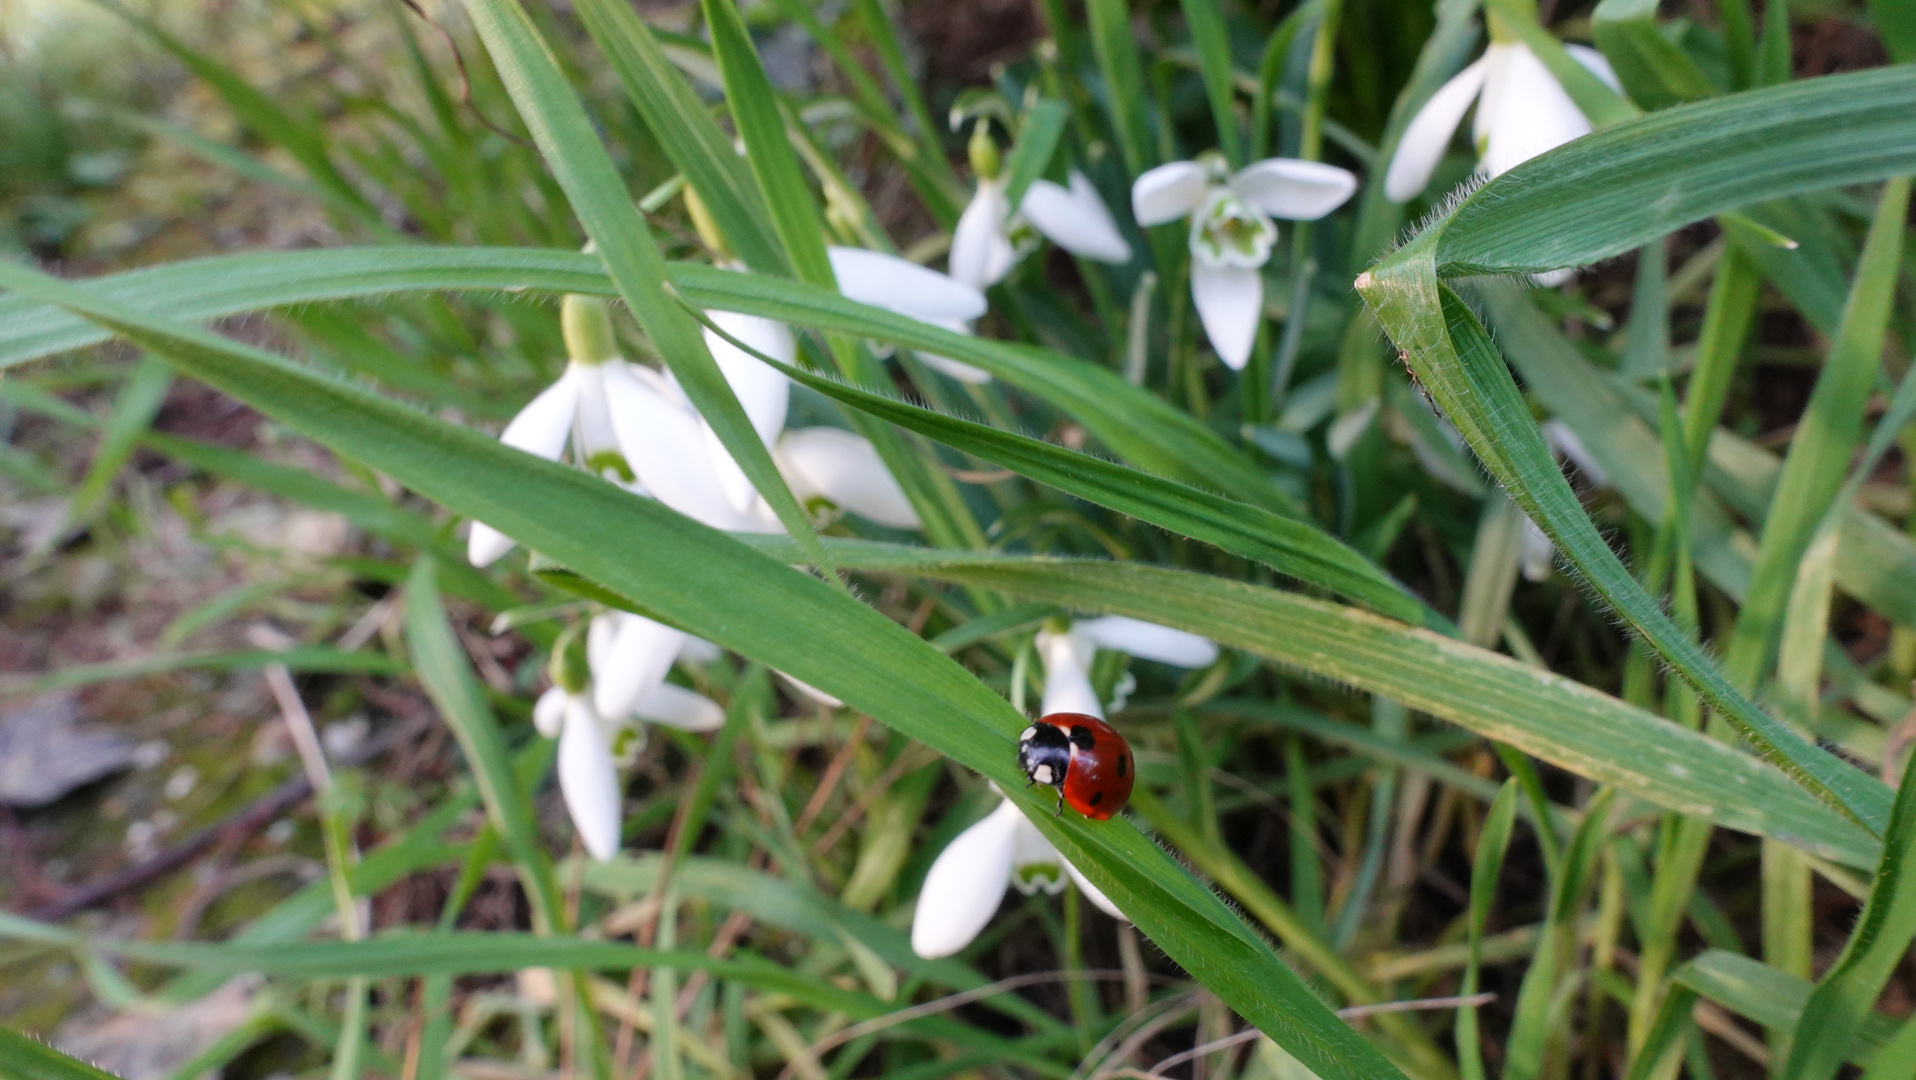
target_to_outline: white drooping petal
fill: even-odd
[[[790,383],[785,375],[706,328],[703,335],[713,357],[761,439],[770,445],[785,425],[789,405]],[[785,364],[792,365],[796,355],[796,341],[788,326],[776,320],[738,313],[713,311],[707,314],[716,326],[746,345]]]
[[[1204,668],[1215,662],[1219,654],[1218,647],[1211,641],[1198,635],[1123,616],[1106,616],[1076,622],[1073,628],[1099,647],[1186,668]]]
[[[1315,220],[1343,205],[1356,190],[1356,176],[1341,168],[1319,162],[1274,158],[1255,162],[1232,176],[1229,186],[1247,201],[1270,216],[1294,220]]]
[[[979,385],[992,381],[990,373],[968,364],[940,355],[921,351],[916,354],[920,360],[933,369],[959,381]],[[952,332],[973,337],[973,329],[969,323],[963,320],[924,320]]]
[[[687,634],[681,643],[678,659],[694,664],[703,665],[717,661],[723,654],[722,649],[708,640]]]
[[[1510,68],[1510,58],[1521,45],[1493,41],[1486,49],[1481,61],[1485,66],[1484,83],[1472,124],[1472,143],[1481,159]]]
[[[1488,61],[1480,59],[1465,68],[1447,82],[1420,108],[1404,131],[1385,176],[1384,189],[1386,196],[1394,202],[1405,202],[1424,191],[1465,113],[1484,87]]]
[[[565,703],[563,729],[560,735],[557,768],[564,802],[587,851],[596,860],[607,861],[618,851],[622,813],[621,791],[614,762],[594,712],[584,697],[568,695]]]
[[[1024,895],[1033,895],[1041,891],[1049,895],[1061,893],[1066,886],[1065,860],[1040,830],[1019,811],[1017,828],[1014,832],[1010,885]]]
[[[1520,543],[1522,574],[1528,581],[1540,582],[1548,579],[1554,562],[1555,550],[1553,541],[1527,515],[1524,520]]]
[[[1067,860],[1061,860],[1071,877],[1085,897],[1100,909],[1119,921],[1130,922],[1127,916],[1099,889],[1092,883],[1072,864]]]
[[[1553,418],[1544,422],[1540,427],[1541,434],[1547,445],[1578,468],[1593,486],[1601,488],[1610,486],[1607,471],[1572,429],[1560,419]]]
[[[816,427],[786,432],[777,449],[777,461],[799,499],[821,496],[841,508],[886,526],[902,529],[920,529],[923,524],[899,484],[888,471],[871,442],[851,432],[829,427]]]
[[[1133,215],[1139,225],[1148,227],[1166,223],[1189,215],[1204,202],[1210,188],[1210,173],[1204,166],[1192,161],[1178,161],[1156,167],[1138,177],[1132,188]]]
[[[516,542],[497,530],[478,521],[472,521],[468,537],[468,559],[471,566],[483,568],[497,561],[516,546]]]
[[[638,702],[664,680],[680,650],[684,632],[645,617],[626,612],[613,612],[594,618],[595,628],[602,620],[614,629],[600,656],[592,658],[593,702],[598,714],[610,720],[619,721],[631,715]]]
[[[634,710],[635,715],[647,721],[687,731],[704,732],[716,730],[724,725],[725,717],[724,709],[708,697],[668,682],[664,682],[654,687],[639,700]]]
[[[535,397],[507,425],[499,438],[502,443],[549,460],[556,460],[564,450],[578,410],[580,384],[571,365],[561,377]],[[515,546],[516,542],[494,528],[474,521],[468,535],[468,560],[474,567],[485,567],[498,560]]]
[[[842,700],[784,672],[774,670],[776,674],[791,687],[809,699],[830,708],[841,708],[845,704]]]
[[[1506,71],[1494,99],[1487,91],[1484,103],[1492,111],[1481,168],[1491,178],[1539,155],[1590,132],[1592,127],[1551,73],[1529,48],[1520,44],[1509,47]]]
[[[549,460],[556,460],[564,449],[574,421],[580,398],[581,384],[576,374],[579,365],[569,365],[561,377],[527,404],[508,424],[500,436],[501,443]]]
[[[1069,174],[1069,188],[1046,180],[1033,181],[1018,209],[1026,220],[1044,236],[1073,254],[1087,259],[1120,265],[1131,261],[1132,252],[1110,211],[1095,187],[1082,173],[1074,170]]]
[[[568,696],[562,687],[554,686],[546,690],[536,701],[533,712],[533,721],[540,734],[548,738],[558,737],[561,732],[565,717],[566,703]]]
[[[1207,265],[1203,260],[1193,259],[1191,268],[1193,300],[1209,340],[1221,359],[1234,370],[1243,370],[1250,356],[1261,316],[1263,291],[1260,271],[1255,268]]]
[[[1582,66],[1594,74],[1613,90],[1622,93],[1623,87],[1609,60],[1600,51],[1587,46],[1566,43],[1564,47],[1567,53]]]
[[[1014,249],[1006,234],[1006,223],[1010,215],[1010,208],[1002,182],[982,181],[954,229],[948,263],[950,278],[980,291],[998,282],[1009,272],[1016,260]]]
[[[980,318],[989,307],[983,293],[948,276],[900,258],[870,250],[833,246],[827,250],[841,294],[850,299],[930,322],[961,321]]]
[[[1016,805],[1007,801],[978,823],[965,830],[941,852],[929,870],[920,893],[912,925],[911,942],[914,952],[928,960],[955,954],[975,939],[1000,905],[1011,874],[1015,833],[1024,820]]]
[[[742,516],[733,504],[714,465],[699,415],[671,400],[631,369],[606,364],[603,384],[620,450],[638,479],[654,497],[674,509],[708,525],[728,529],[740,523]]]
[[[1090,681],[1089,672],[1096,646],[1083,635],[1042,630],[1036,635],[1035,644],[1045,668],[1045,685],[1040,707],[1041,716],[1062,712],[1084,714],[1104,718],[1103,706]]]

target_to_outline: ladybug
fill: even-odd
[[[1086,714],[1060,712],[1046,715],[1024,730],[1019,739],[1018,763],[1031,784],[1047,784],[1059,790],[1059,814],[1066,803],[1089,819],[1108,820],[1125,806],[1133,787],[1135,770],[1128,744],[1122,735],[1102,719]]]

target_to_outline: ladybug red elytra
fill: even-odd
[[[1019,740],[1018,763],[1031,784],[1042,783],[1059,789],[1059,813],[1066,804],[1092,820],[1108,820],[1125,806],[1133,787],[1135,769],[1128,744],[1122,735],[1102,719],[1086,714],[1060,712],[1043,716],[1024,731]]]

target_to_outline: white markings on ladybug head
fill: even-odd
[[[1039,783],[1048,785],[1054,783],[1052,767],[1048,764],[1040,764],[1033,768],[1030,774],[1031,778]]]
[[[1034,726],[1029,726],[1020,735],[1019,740],[1021,743],[1028,742],[1034,737],[1038,729]]]

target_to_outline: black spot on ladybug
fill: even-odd
[[[1128,755],[1120,755],[1118,758],[1116,772],[1118,777],[1122,778],[1127,774],[1128,768]]]
[[[1094,748],[1096,740],[1092,730],[1085,726],[1079,725],[1071,728],[1069,734],[1070,740],[1079,750],[1088,751]]]
[[[1089,801],[1089,805],[1095,807],[1099,805],[1103,800],[1104,796],[1104,792],[1100,791],[1093,794]]]

